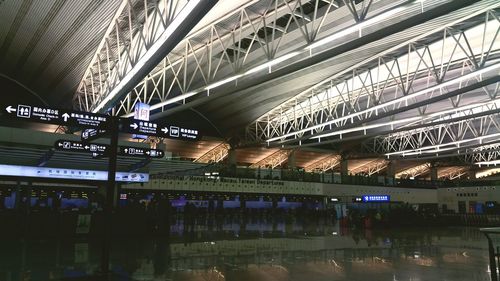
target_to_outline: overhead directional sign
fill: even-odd
[[[106,135],[106,130],[96,129],[84,129],[83,131],[82,129],[81,137],[82,141],[87,141],[87,142],[103,137],[105,133]]]
[[[103,155],[107,153],[108,149],[108,145],[100,144],[85,143],[76,141],[64,140],[59,140],[55,142],[55,149],[59,150],[75,152],[92,153],[92,155]]]
[[[146,157],[157,158],[161,158],[165,156],[164,151],[163,151],[159,149],[152,149],[142,148],[130,147],[120,146],[119,149],[118,154],[124,156]]]
[[[126,132],[133,134],[140,134],[168,138],[190,140],[196,140],[200,138],[200,134],[197,129],[187,128],[182,127],[174,125],[166,124],[162,124],[154,122],[148,121],[143,121],[135,119],[121,119],[121,131]]]
[[[105,128],[109,117],[107,115],[73,111],[69,110],[35,106],[18,104],[14,106],[10,105],[5,108],[8,116],[22,120],[45,123],[67,126],[73,126],[87,128]]]

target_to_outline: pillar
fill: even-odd
[[[163,141],[156,144],[156,149],[160,149],[160,150],[164,151],[164,157],[167,158],[172,158],[172,152],[167,151],[167,146],[165,142]]]
[[[476,174],[478,170],[478,167],[476,166],[472,166],[468,171],[468,178],[471,179],[476,179]]]
[[[31,199],[32,187],[32,183],[30,180],[27,185],[27,193],[26,198],[27,196],[26,207],[26,212],[29,216],[31,209]]]
[[[390,161],[387,167],[386,172],[387,177],[392,178],[394,178],[396,173],[396,167],[398,163],[394,160],[393,160],[391,161]]]
[[[237,160],[236,149],[234,148],[230,148],[228,151],[228,157],[227,155],[228,163],[231,166],[236,166],[237,164]]]
[[[342,155],[340,163],[340,170],[341,178],[340,182],[343,183],[349,183],[351,182],[351,178],[349,176],[348,158],[343,155]]]
[[[349,174],[348,159],[342,157],[340,164],[340,170],[341,176],[348,176]]]
[[[430,170],[430,175],[431,181],[437,181],[438,179],[438,167],[433,164],[432,163]]]
[[[289,155],[287,161],[287,165],[289,169],[296,169],[296,159],[295,150],[293,150]]]
[[[21,182],[19,181],[17,181],[16,185],[15,194],[14,205],[14,209],[18,210],[17,209],[19,208],[19,204],[21,196]]]

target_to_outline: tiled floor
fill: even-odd
[[[211,230],[203,226],[196,226],[187,233],[173,225],[171,236],[159,238],[113,238],[111,253],[111,269],[121,277],[117,280],[221,280],[318,281],[323,280],[370,281],[419,281],[423,280],[474,281],[489,280],[487,244],[485,238],[477,229],[467,228],[395,229],[351,231],[334,226],[303,227],[295,225],[257,223],[245,226],[244,231],[239,224],[225,224],[217,230]],[[97,271],[100,265],[101,243],[97,241],[53,241],[28,241],[11,239],[0,241],[0,280],[10,281],[19,280],[59,280],[64,278],[90,275]]]

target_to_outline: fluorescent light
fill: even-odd
[[[493,165],[497,166],[495,165],[500,164],[500,160],[494,160],[490,161],[485,161],[473,163],[476,165]]]
[[[312,137],[312,139],[322,138],[337,135],[345,134],[357,131],[361,131],[375,128],[380,127],[398,124],[401,123],[416,121],[422,119],[422,117],[412,117],[410,118],[402,119],[384,123],[368,125],[338,131],[330,133]]]
[[[123,89],[124,85],[129,82],[132,78],[136,76],[139,71],[158,51],[162,46],[165,41],[172,36],[172,34],[187,19],[191,13],[199,4],[202,0],[192,0],[187,2],[187,3],[182,10],[174,19],[171,23],[163,32],[156,42],[146,52],[143,57],[140,58],[136,64],[123,78],[119,83],[92,111],[93,113],[97,113]]]
[[[433,113],[428,115],[419,116],[396,120],[389,122],[377,124],[367,125],[343,130],[316,136],[312,137],[312,139],[316,139],[321,138],[345,134],[353,132],[367,130],[375,128],[387,126],[394,125],[407,122],[410,123],[419,121],[423,121],[437,116],[444,115],[455,112],[455,115],[463,113],[464,110],[478,108],[483,106],[492,104],[499,105],[500,103],[500,99],[496,100],[467,105],[460,107],[438,112]],[[444,116],[425,125],[432,126],[434,122],[438,122],[444,120]]]
[[[403,7],[402,6],[395,8],[383,13],[363,21],[355,27],[362,28],[375,24],[384,20],[394,15],[407,9],[407,7]]]
[[[476,178],[480,178],[488,176],[495,173],[499,173],[500,172],[500,168],[493,168],[485,171],[481,171],[476,173]],[[476,164],[480,163],[478,162],[479,163],[474,163]]]
[[[498,63],[484,68],[450,80],[440,84],[422,90],[414,93],[391,100],[382,104],[377,105],[361,111],[354,113],[326,122],[319,124],[303,129],[277,137],[271,138],[266,141],[270,142],[282,139],[302,133],[303,133],[338,122],[350,119],[382,108],[408,100],[439,89],[445,87],[449,86],[467,79],[480,75],[489,71],[494,70],[500,68],[500,63]]]
[[[224,84],[228,83],[237,79],[243,76],[242,74],[238,74],[240,75],[235,75],[219,81],[209,85],[205,87],[205,90],[209,90],[220,86]]]
[[[335,33],[312,44],[299,51],[292,52],[250,69],[245,72],[214,83],[205,87],[204,90],[210,90],[237,79],[245,75],[251,74],[268,68],[312,49],[357,31],[361,28],[372,25],[408,8],[406,7],[397,7],[367,20]],[[194,9],[200,0],[195,1],[191,0],[176,18],[172,24],[166,30],[170,30],[175,23],[177,28],[179,23],[175,21],[179,18],[185,19],[187,13]],[[97,112],[117,94],[122,87],[123,87],[121,82],[113,91],[108,94],[105,98],[92,112]],[[151,106],[151,110],[156,109],[168,104],[171,104],[183,99],[179,96],[173,101],[168,100]],[[129,79],[132,73],[136,74],[135,67],[124,77],[123,81]],[[188,97],[202,92],[202,89],[198,89],[189,93]],[[144,57],[140,59],[137,65],[144,65],[143,59],[149,54],[149,50]],[[156,43],[155,43],[150,50],[157,50]],[[334,2],[330,3],[338,9],[338,5]],[[273,27],[283,32],[285,31],[277,27]],[[127,117],[132,117],[131,113],[124,116]],[[295,13],[295,15],[300,17],[301,15]],[[165,35],[165,32],[160,39]]]
[[[246,75],[254,73],[263,70],[289,59],[302,53],[301,51],[296,51],[274,59],[268,62],[250,69],[243,74]]]
[[[400,12],[406,9],[406,7],[398,7],[378,15],[372,18],[363,21],[355,25],[349,27],[333,34],[313,43],[306,48],[309,49],[313,49],[326,44],[352,33],[357,32],[361,29],[379,22],[392,16],[395,14]]]
[[[463,143],[475,141],[481,141],[487,138],[498,137],[500,137],[500,133],[496,133],[496,134],[487,135],[465,140],[455,141],[437,145],[427,146],[415,149],[400,151],[388,153],[384,154],[387,156],[401,154],[405,154],[410,155],[409,153],[421,152],[424,153],[426,152],[422,150],[440,149],[441,151],[448,150],[450,149],[445,146],[455,145],[459,145]],[[439,152],[437,151],[432,151],[435,152]]]

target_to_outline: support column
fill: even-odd
[[[389,162],[389,163],[386,170],[386,176],[384,181],[385,183],[386,184],[391,186],[394,185],[395,180],[396,168],[398,164],[397,161],[393,160]]]
[[[396,173],[396,167],[398,163],[395,160],[391,160],[393,161],[390,161],[386,169],[386,173],[387,177],[392,178],[394,178]]]
[[[289,155],[287,161],[287,165],[289,169],[295,170],[296,168],[296,161],[295,150],[293,150]]]
[[[478,170],[478,167],[476,166],[472,166],[468,171],[468,178],[472,180],[472,179],[476,179],[476,174]]]
[[[164,140],[156,144],[156,149],[159,149],[164,151],[164,157],[167,158],[172,158],[172,152],[168,151],[167,150],[167,146]]]
[[[237,165],[236,150],[235,148],[230,148],[228,151],[228,157],[227,155],[228,163],[229,165],[233,165],[235,166]]]
[[[433,164],[432,163],[430,170],[430,175],[431,181],[437,181],[438,179],[438,167]]]
[[[347,177],[349,176],[349,169],[348,160],[346,156],[347,155],[342,154],[341,157],[340,163],[340,167],[341,183],[350,183],[351,178]]]
[[[237,160],[236,149],[232,147],[228,150],[228,155],[227,157],[228,161],[229,173],[230,176],[235,176],[236,174]]]
[[[26,201],[26,210],[25,210],[27,215],[29,215],[31,211],[31,199],[32,187],[32,183],[30,180],[27,184],[26,191],[27,189],[26,196],[27,200]]]
[[[19,204],[21,196],[21,182],[19,181],[18,180],[16,184],[15,195],[14,204],[14,208],[16,211],[19,207]]]
[[[105,225],[101,261],[101,273],[104,277],[109,275],[110,255],[112,224],[113,214],[115,210],[117,188],[116,187],[116,175],[117,157],[118,143],[119,127],[118,118],[112,116],[109,120],[110,142],[109,148],[111,152],[109,156],[108,165],[108,174],[103,211],[104,209]]]

